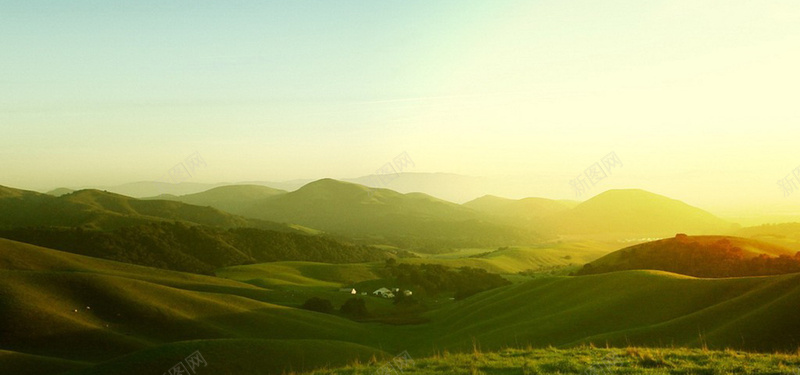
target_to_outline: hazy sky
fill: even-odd
[[[0,185],[42,190],[60,186],[108,185],[157,178],[196,150],[209,164],[192,179],[203,182],[361,176],[369,174],[404,150],[415,160],[414,172],[448,172],[479,176],[512,176],[532,195],[560,198],[574,197],[568,181],[613,150],[625,165],[592,190],[596,193],[609,188],[638,187],[710,207],[746,202],[800,203],[800,191],[785,197],[776,182],[800,165],[800,7],[799,1],[373,1],[182,1],[0,0]]]

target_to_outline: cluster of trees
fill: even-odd
[[[456,269],[436,264],[422,264],[418,265],[406,264],[397,264],[392,261],[387,261],[387,267],[391,276],[396,279],[401,288],[414,290],[415,295],[434,296],[446,292],[453,292],[456,299],[462,299],[477,293],[510,284],[510,282],[499,275],[490,273],[483,269],[464,267]]]
[[[671,240],[659,247],[657,251],[643,251],[646,247],[634,247],[621,253],[617,263],[606,265],[597,265],[587,264],[577,273],[581,275],[633,269],[650,269],[668,271],[691,276],[715,278],[773,275],[800,272],[800,251],[793,256],[783,255],[776,257],[763,254],[754,257],[735,246],[727,239],[722,239],[709,244],[701,244],[697,242],[686,243],[678,240]]]
[[[348,243],[323,236],[315,236],[250,228],[223,229],[197,225],[192,226],[179,222],[159,222],[118,228],[112,231],[104,231],[79,228],[59,228],[51,227],[19,228],[0,230],[1,237],[82,255],[171,270],[204,274],[212,274],[215,269],[228,266],[276,261],[309,261],[333,263],[371,262],[386,260],[388,255],[386,251],[372,247]]]
[[[343,315],[355,318],[366,318],[369,314],[366,306],[365,299],[354,297],[345,301],[339,309],[339,312]],[[335,310],[330,300],[317,297],[313,297],[305,301],[301,308],[312,311],[330,314],[335,312]]]

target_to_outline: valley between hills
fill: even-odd
[[[201,374],[374,373],[401,354],[413,365],[402,373],[574,373],[625,368],[631,373],[684,373],[681,368],[750,368],[767,373],[790,373],[798,365],[800,288],[799,223],[742,227],[694,206],[642,190],[609,190],[583,202],[531,198],[516,200],[487,196],[460,205],[419,193],[403,193],[324,178],[290,192],[258,185],[219,186],[199,193],[138,198],[92,189],[47,194],[0,186],[0,369],[27,374],[122,374],[165,373],[193,353],[202,353]]]

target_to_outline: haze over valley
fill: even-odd
[[[0,119],[0,373],[62,375],[596,374],[800,374],[800,158],[797,152],[800,49],[800,4],[783,1],[558,2],[554,1],[255,2],[35,0],[0,4]]]

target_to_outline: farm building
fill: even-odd
[[[394,298],[394,294],[390,289],[383,287],[379,289],[378,289],[373,292],[373,295],[380,296],[384,298]]]

